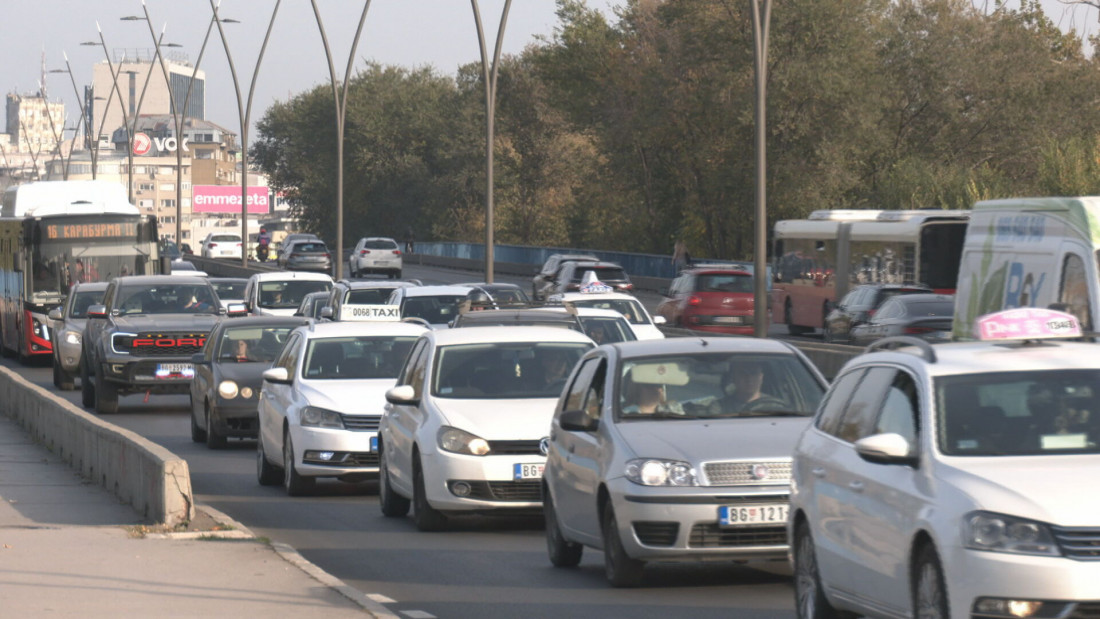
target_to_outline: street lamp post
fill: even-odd
[[[251,108],[257,80],[263,56],[269,41],[273,26],[281,1],[276,1],[260,52],[257,59],[250,86],[247,104],[244,102],[235,67],[222,24],[223,20],[218,18],[218,7],[213,0],[210,0],[214,21],[217,25],[230,68],[238,104],[241,133],[241,185],[242,193],[241,216],[242,242],[245,249],[242,253],[242,263],[243,267],[248,267],[248,202],[247,197],[248,175],[248,138]]]
[[[62,151],[62,147],[64,135],[64,125],[60,137],[50,111],[49,101],[46,95],[45,85],[39,82],[39,90],[42,97],[48,122],[51,129],[51,133],[54,138],[56,147],[57,159],[61,162],[64,181],[68,179],[68,171]],[[64,118],[61,122],[64,123]]]
[[[315,0],[311,0],[312,5],[323,43],[330,74],[330,81],[334,99],[337,135],[337,208],[336,257],[335,273],[337,279],[342,279],[343,273],[343,149],[347,96],[350,85],[350,78],[355,53],[370,5],[370,0],[366,0],[353,43],[350,50],[343,83],[339,88],[343,93],[338,93],[335,70],[331,50],[318,8]]]
[[[493,169],[495,109],[498,69],[505,28],[510,7],[511,0],[506,0],[502,13],[491,69],[488,63],[486,43],[477,0],[471,0],[476,24],[481,56],[483,78],[485,86],[486,122],[486,169],[487,177],[485,251],[485,281],[492,284],[494,280],[494,225],[493,221],[494,199],[494,182]]]
[[[755,103],[755,147],[756,155],[754,253],[754,336],[761,338],[766,337],[769,325],[767,295],[766,206],[766,97],[767,63],[771,0],[751,0],[754,49]]]
[[[51,69],[49,73],[68,73],[80,110],[80,119],[75,130],[73,139],[75,148],[76,139],[79,134],[80,128],[85,125],[86,109],[83,97],[76,83],[67,54],[63,52],[66,68],[64,69]],[[72,146],[69,151],[68,161],[65,164],[65,177],[67,180],[70,167],[72,154],[74,149]],[[85,133],[87,134],[87,129],[85,126]]]

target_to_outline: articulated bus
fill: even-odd
[[[47,314],[64,299],[73,283],[107,281],[116,276],[130,274],[154,274],[165,272],[158,253],[156,219],[152,216],[142,216],[138,208],[129,202],[123,185],[116,182],[96,181],[44,181],[14,186],[5,190],[0,217],[0,351],[6,356],[17,355],[21,361],[52,354]]]
[[[800,334],[824,327],[824,318],[836,302],[855,285],[874,283],[924,284],[942,293],[951,294],[955,292],[970,211],[926,210],[887,211],[873,210],[814,210],[807,220],[785,220],[776,223],[774,234],[773,321],[787,323],[790,334]]]

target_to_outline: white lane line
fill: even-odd
[[[391,604],[396,603],[396,601],[386,596],[379,594],[367,594],[367,597],[373,601],[383,604]]]
[[[398,611],[403,615],[407,616],[411,619],[436,619],[434,615],[423,611],[415,610],[411,610],[409,611]]]

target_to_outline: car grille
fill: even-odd
[[[541,455],[539,446],[540,440],[499,440],[497,441],[489,441],[490,453],[496,455]]]
[[[697,524],[693,527],[688,543],[689,547],[698,548],[753,547],[761,546],[785,546],[787,543],[785,526],[779,526],[731,528],[723,528],[714,523]]]
[[[1053,527],[1053,531],[1058,544],[1065,555],[1071,558],[1082,560],[1100,560],[1100,528],[1083,528]]]
[[[1100,619],[1100,602],[1093,602],[1079,603],[1071,614],[1067,616],[1067,619]]]
[[[161,333],[119,334],[112,335],[112,344],[115,350],[129,354],[135,357],[190,357],[201,350],[209,333]]]
[[[345,429],[355,431],[378,431],[382,416],[377,415],[341,415]]]
[[[466,498],[491,501],[541,502],[541,483],[538,479],[529,481],[466,481],[471,487],[471,492]]]
[[[344,467],[378,467],[380,461],[378,452],[335,452],[333,456],[330,460],[322,460],[318,458],[303,458],[303,461],[308,464],[321,466]]]
[[[789,484],[792,465],[790,460],[783,461],[745,461],[713,462],[705,463],[703,467],[708,486],[733,486]],[[764,478],[759,478],[762,473]]]
[[[679,529],[679,522],[651,522],[637,521],[632,523],[635,535],[643,545],[652,546],[671,546],[675,543]]]

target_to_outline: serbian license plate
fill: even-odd
[[[514,480],[540,479],[542,478],[545,465],[544,463],[532,464],[522,464],[518,463],[514,465]]]
[[[370,439],[370,452],[378,452],[378,437],[373,435]]]
[[[221,255],[225,256],[232,255],[235,253],[233,250],[221,250]]]
[[[742,317],[738,316],[714,316],[714,322],[720,324],[742,324]]]
[[[155,376],[159,379],[178,378],[194,378],[194,368],[193,364],[187,363],[168,363],[166,364],[157,364]]]
[[[726,527],[733,527],[762,524],[783,524],[787,523],[788,504],[756,504],[754,505],[724,506],[719,507],[719,525]]]

